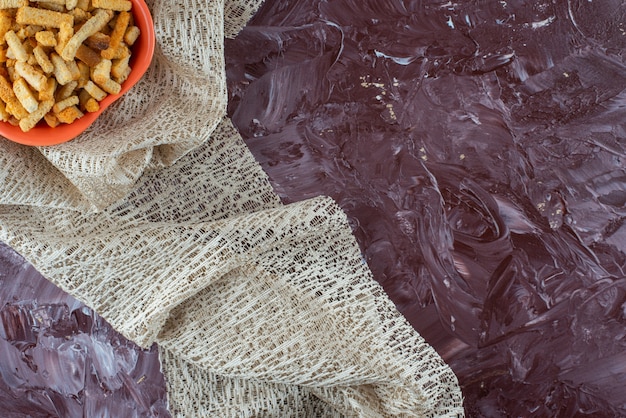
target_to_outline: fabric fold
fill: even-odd
[[[457,416],[459,399],[449,398],[457,381],[431,347],[426,344],[397,311],[373,279],[361,258],[343,215],[329,198],[321,198],[299,203],[301,211],[285,208],[299,217],[306,216],[317,221],[320,230],[290,240],[289,244],[265,254],[257,261],[233,270],[177,307],[172,313],[159,338],[159,345],[176,357],[222,377],[251,380],[273,385],[301,386],[300,396],[310,396],[331,401],[335,412],[348,416]],[[207,413],[214,412],[217,405],[207,405]]]

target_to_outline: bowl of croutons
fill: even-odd
[[[144,0],[0,0],[0,135],[12,141],[27,145],[40,146],[54,145],[72,140],[83,132],[114,102],[133,87],[146,72],[152,60],[155,46],[155,34],[151,14]]]

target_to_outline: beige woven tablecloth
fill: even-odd
[[[330,198],[322,197],[282,206],[263,172],[224,113],[227,99],[223,58],[223,37],[235,35],[259,6],[260,0],[194,1],[169,2],[150,0],[158,40],[154,60],[145,77],[80,137],[63,145],[35,148],[0,140],[0,239],[16,249],[50,280],[97,311],[121,333],[145,348],[157,341],[167,384],[169,406],[174,416],[197,417],[456,416],[462,415],[462,400],[456,377],[436,353],[401,316],[373,278],[361,255],[343,213]]]

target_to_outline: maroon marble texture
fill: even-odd
[[[4,418],[23,418],[142,417],[170,417],[165,394],[165,382],[161,373],[156,347],[144,351],[117,333],[96,313],[49,282],[20,256],[7,246],[0,243],[0,416]]]
[[[349,215],[354,231],[372,271],[396,305],[453,368],[463,388],[468,417],[603,417],[626,416],[626,104],[626,6],[622,0],[495,1],[393,0],[268,0],[246,29],[226,45],[230,116],[286,203],[322,194],[331,195]]]

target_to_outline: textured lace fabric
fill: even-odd
[[[179,416],[364,416],[462,416],[462,399],[456,377],[443,361],[396,310],[363,261],[344,214],[330,198],[320,197],[284,206],[272,190],[267,178],[225,115],[226,99],[222,39],[235,34],[259,6],[259,2],[184,1],[175,3],[150,0],[157,36],[156,56],[146,76],[83,135],[67,144],[43,148],[27,147],[0,140],[1,181],[0,238],[21,253],[50,280],[97,311],[123,335],[145,347],[158,342],[172,413]]]

